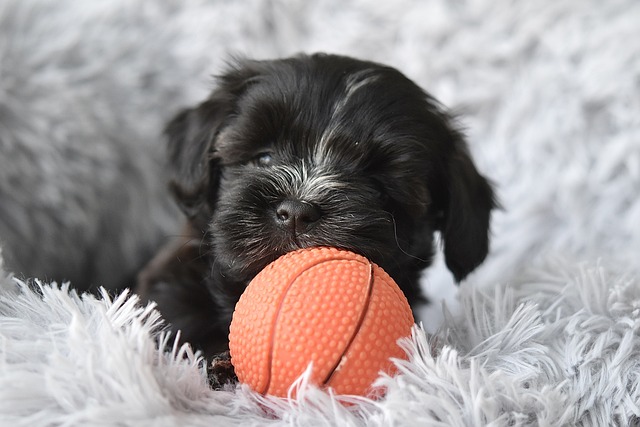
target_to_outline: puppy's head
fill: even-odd
[[[214,261],[221,274],[241,282],[250,280],[264,265],[290,250],[313,246],[332,246],[356,251],[382,266],[398,282],[412,302],[418,297],[417,278],[420,270],[430,263],[433,253],[433,232],[441,231],[446,262],[457,280],[466,277],[487,255],[490,211],[494,205],[491,187],[475,169],[462,137],[435,101],[397,70],[377,64],[332,55],[313,55],[273,61],[240,61],[221,77],[217,88],[203,104],[180,113],[167,127],[172,178],[170,187],[187,216],[201,229],[210,233]]]

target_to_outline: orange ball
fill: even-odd
[[[259,393],[285,397],[291,384],[313,363],[310,381],[317,385],[331,388],[338,394],[368,395],[372,390],[371,385],[382,370],[392,375],[396,371],[390,358],[406,358],[406,354],[397,344],[398,339],[410,335],[414,319],[406,298],[392,278],[381,268],[360,255],[347,251],[324,247],[299,250],[285,255],[270,264],[251,281],[236,306],[230,328],[229,340],[231,360],[239,380]]]

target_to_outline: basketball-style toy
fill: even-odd
[[[229,335],[231,360],[239,380],[259,393],[285,397],[294,381],[312,364],[310,381],[319,386],[332,388],[336,394],[368,395],[372,390],[371,386],[381,371],[392,374],[396,371],[390,358],[406,358],[406,354],[397,344],[398,339],[410,335],[414,319],[406,298],[392,278],[381,268],[364,257],[347,251],[324,247],[299,250],[285,255],[270,264],[252,280],[238,302],[234,312]]]

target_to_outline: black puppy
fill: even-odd
[[[420,301],[419,274],[431,262],[434,252],[433,232],[441,232],[446,264],[459,281],[481,263],[487,254],[489,221],[494,202],[491,185],[476,171],[462,136],[437,102],[394,68],[341,56],[319,54],[271,61],[239,61],[219,79],[218,87],[204,103],[180,113],[167,127],[171,176],[170,188],[189,220],[184,234],[159,254],[140,275],[139,292],[158,304],[166,319],[190,342],[209,355],[226,349],[228,330],[234,305],[250,280],[271,261],[292,250],[314,246],[331,246],[361,253],[382,267],[396,280],[412,305]]]

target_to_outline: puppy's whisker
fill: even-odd
[[[403,253],[411,258],[415,259],[419,261],[424,262],[426,263],[430,261],[430,259],[424,259],[410,253],[403,248],[402,247],[398,236],[397,227],[397,223],[395,217],[392,213],[389,213],[389,215],[393,224],[395,242],[399,250]]]
[[[189,234],[183,234],[169,234],[165,236],[165,239],[174,242],[179,240],[182,243],[176,247],[176,252],[183,252],[184,249],[190,245],[197,239],[195,235]],[[205,248],[205,252],[210,252],[210,249],[208,243],[204,241],[206,234],[205,232],[198,243],[199,255],[196,257],[185,260],[188,261],[194,261],[203,257],[207,254],[203,253],[202,249]]]
[[[208,234],[209,233],[202,233],[199,244],[199,251],[201,255],[202,256],[203,256],[208,252],[211,250],[207,240]],[[205,248],[204,253],[203,252],[203,247]]]

